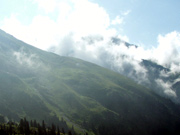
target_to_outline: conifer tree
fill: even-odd
[[[62,133],[65,134],[64,128],[62,128]]]
[[[26,120],[25,125],[25,134],[28,135],[30,134],[29,122]]]
[[[37,123],[38,129],[38,134],[41,135],[42,135],[42,129],[39,123]]]
[[[68,135],[72,135],[71,130],[70,132],[69,130]]]
[[[30,122],[30,126],[33,127],[34,127],[32,120]]]
[[[12,127],[12,123],[10,121],[9,125],[10,123],[9,128],[9,134],[12,135],[12,131],[13,131]]]
[[[34,127],[36,127],[37,129],[38,126],[36,121],[35,119],[33,123]]]
[[[57,130],[57,135],[60,135],[60,130],[58,125]]]
[[[52,124],[51,131],[51,135],[56,135],[56,128],[54,124]]]
[[[42,122],[42,129],[45,130],[46,130],[46,128],[44,120]]]
[[[22,133],[24,133],[24,129],[23,126],[24,128],[24,123],[23,119],[20,119],[19,127],[20,133],[24,134]]]

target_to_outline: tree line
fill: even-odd
[[[71,130],[68,129],[67,131],[67,126],[66,122],[62,119],[61,120],[61,124],[62,122],[65,126],[65,128],[63,127],[59,127],[59,125],[56,125],[52,123],[51,125],[47,125],[45,121],[43,120],[41,124],[39,123],[35,120],[31,121],[33,120],[28,121],[25,117],[24,119],[20,119],[20,121],[21,122],[17,123],[11,121],[5,124],[0,124],[0,135],[66,135],[76,135],[76,133],[74,130],[73,125]]]

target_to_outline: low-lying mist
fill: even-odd
[[[74,40],[74,35],[70,34],[61,40],[58,46],[52,46],[49,50],[63,56],[67,56],[79,58],[99,65],[110,69],[127,76],[131,78],[140,84],[144,85],[152,89],[161,95],[170,98],[175,102],[179,102],[179,98],[177,94],[177,90],[173,89],[173,85],[180,79],[178,77],[171,80],[171,76],[178,74],[180,69],[180,65],[178,61],[180,57],[179,51],[180,47],[180,33],[175,31],[166,35],[158,37],[158,46],[150,49],[144,49],[143,47],[130,44],[122,40],[118,37],[105,37],[101,35],[92,35],[84,37],[77,41]],[[153,65],[146,66],[143,64],[143,60],[147,60],[151,63],[153,63],[157,66],[151,66]],[[157,67],[161,65],[163,67],[161,70]],[[170,70],[164,70],[168,68]],[[155,74],[152,76],[151,74]]]

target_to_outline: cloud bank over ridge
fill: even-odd
[[[122,26],[126,17],[134,11],[129,10],[120,16],[116,16],[113,20],[104,8],[95,3],[85,0],[29,0],[38,6],[39,15],[38,13],[29,24],[23,24],[18,18],[18,14],[13,14],[4,20],[2,27],[2,29],[20,39],[41,49],[51,51],[63,56],[67,56],[79,58],[87,61],[92,62],[125,75],[135,80],[141,84],[152,84],[148,77],[149,76],[148,71],[142,64],[142,60],[145,59],[153,61],[169,69],[169,72],[161,72],[161,76],[169,77],[171,75],[180,72],[180,65],[179,61],[180,57],[179,50],[180,52],[180,34],[177,30],[163,35],[159,35],[157,38],[158,43],[156,47],[145,49],[141,46],[136,47],[125,42],[126,41],[130,41],[126,35],[122,35],[119,31],[123,31]],[[176,90],[171,89],[176,80],[167,82],[161,78],[157,78],[154,82],[161,89],[160,94],[165,95],[173,99],[177,98]],[[40,15],[41,11],[45,11],[46,12]],[[54,17],[50,16],[52,13]]]

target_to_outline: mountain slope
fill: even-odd
[[[0,90],[1,94],[0,103],[1,108],[0,113],[1,114],[15,120],[25,116],[28,118],[41,120],[44,119],[50,120],[52,116],[62,117],[82,127],[92,131],[97,134],[160,134],[165,133],[170,134],[174,134],[179,132],[178,126],[180,125],[180,112],[179,105],[174,104],[169,100],[161,97],[155,94],[150,90],[119,74],[91,63],[86,62],[79,59],[59,56],[52,53],[46,52],[33,47],[18,40],[4,32],[0,30]]]
[[[176,103],[180,103],[180,90],[179,92],[180,84],[180,73],[178,72],[173,71],[158,64],[149,60],[143,60],[141,63],[141,64],[147,71],[147,73],[146,74],[149,81],[150,82],[145,84],[145,85],[150,88],[154,90],[155,91],[160,95],[167,96],[173,101]],[[162,92],[166,90],[167,89],[172,89],[170,90],[176,94],[176,96],[171,96],[169,93],[169,95],[164,92]]]

